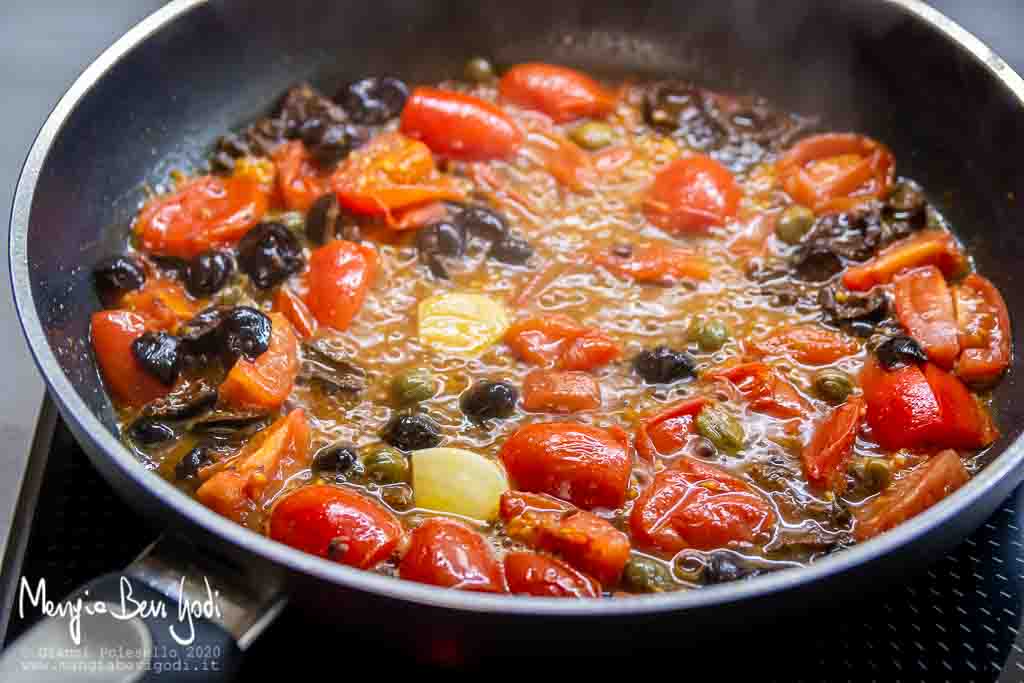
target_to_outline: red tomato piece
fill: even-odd
[[[846,488],[845,473],[851,457],[853,447],[865,410],[865,403],[862,397],[852,396],[844,404],[833,409],[825,419],[816,426],[813,436],[802,452],[802,459],[805,478],[814,485],[841,494]]]
[[[483,161],[508,157],[516,151],[523,141],[523,133],[512,119],[498,106],[477,97],[430,87],[416,87],[406,103],[401,114],[400,129],[405,135],[422,141],[436,154],[464,161]]]
[[[243,357],[238,359],[219,388],[219,397],[222,402],[235,407],[274,410],[282,405],[290,393],[299,370],[298,341],[289,320],[279,313],[271,313],[272,333],[268,349],[253,361]]]
[[[792,385],[779,376],[775,370],[764,363],[750,362],[720,369],[707,374],[708,379],[724,379],[730,382],[750,404],[751,408],[759,412],[783,419],[801,417],[808,414],[811,409],[807,402]]]
[[[518,357],[530,364],[545,366],[557,366],[566,370],[590,370],[604,365],[620,357],[622,352],[620,345],[601,331],[582,326],[564,314],[546,314],[540,316],[519,320],[506,331],[504,341]]]
[[[413,230],[448,218],[449,212],[447,205],[442,202],[431,202],[425,204],[413,206],[407,209],[398,210],[394,212],[394,221],[388,227],[398,231]]]
[[[659,171],[644,201],[644,212],[650,222],[661,229],[674,234],[700,233],[715,225],[723,225],[735,216],[741,196],[741,192],[732,175],[723,165],[707,156],[697,154],[672,162]]]
[[[562,371],[538,369],[533,371],[526,376],[523,386],[523,408],[529,412],[541,412],[570,413],[595,409],[601,406],[601,394],[600,387],[595,379],[584,372],[576,371]]]
[[[379,503],[350,489],[327,485],[314,485],[300,487],[280,500],[272,510],[268,533],[272,539],[301,550],[339,563],[369,570],[393,554],[403,536],[402,524],[389,510]]]
[[[775,232],[778,221],[778,214],[757,214],[748,220],[736,235],[728,242],[728,248],[731,253],[742,259],[747,260],[763,256],[768,248],[770,238]]]
[[[886,449],[897,449],[907,447],[911,448],[933,443],[942,423],[941,407],[920,367],[911,365],[889,371],[884,368],[872,357],[866,361],[860,376],[860,382],[866,402],[866,419],[872,430],[872,438]]]
[[[198,307],[181,284],[174,280],[162,278],[149,278],[141,289],[128,292],[121,298],[120,306],[145,317],[149,326],[154,329],[174,332],[179,323],[190,319],[198,313]]]
[[[877,285],[889,283],[896,274],[903,270],[928,265],[936,266],[946,277],[954,276],[966,266],[966,259],[955,239],[950,233],[940,230],[926,230],[896,242],[880,251],[877,255],[863,264],[849,268],[843,273],[842,281],[847,288],[854,291],[866,291]]]
[[[971,384],[990,385],[999,379],[1009,366],[1011,358],[1011,329],[1007,307],[998,289],[987,279],[973,272],[965,278],[961,284],[954,289],[956,317],[959,330],[959,343],[963,350],[957,363],[956,372],[965,381]]]
[[[131,349],[133,341],[149,330],[146,318],[133,312],[120,310],[108,310],[94,313],[91,319],[91,339],[96,359],[106,385],[116,401],[132,407],[139,406],[167,394],[171,388],[145,371],[136,359]]]
[[[694,429],[693,424],[696,416],[707,403],[706,399],[700,397],[684,401],[652,416],[641,422],[636,435],[636,448],[639,456],[652,463],[656,455],[672,455],[681,450]]]
[[[558,367],[571,371],[582,371],[594,369],[608,364],[621,357],[622,349],[619,343],[600,330],[589,329],[571,340],[558,360]]]
[[[508,473],[519,488],[528,491],[546,493],[564,498],[583,508],[601,507],[616,508],[624,504],[632,464],[627,434],[619,428],[607,430],[577,423],[544,423],[523,426],[505,441],[500,454]]]
[[[705,281],[711,276],[711,265],[706,259],[696,254],[693,250],[659,243],[637,245],[626,245],[599,252],[593,259],[596,264],[609,270],[620,277],[631,279],[638,282],[670,285],[683,280]]]
[[[830,364],[858,352],[860,347],[856,341],[837,331],[831,330],[816,324],[785,325],[758,339],[752,340],[746,344],[747,351],[762,356],[786,356],[799,363],[810,365],[823,365]]]
[[[330,174],[323,171],[301,141],[290,141],[275,149],[272,156],[277,172],[277,186],[287,209],[307,212],[314,202],[330,190]]]
[[[463,523],[450,519],[435,517],[425,521],[412,532],[408,549],[398,566],[401,578],[454,589],[482,592],[506,592],[501,566],[495,558],[487,541],[478,533]]]
[[[576,570],[560,560],[531,552],[514,552],[506,555],[504,562],[505,575],[510,592],[544,597],[587,598],[599,597],[601,592],[600,584],[590,577]]]
[[[881,494],[855,510],[854,515],[855,519],[854,534],[857,540],[864,541],[895,527],[935,504],[966,483],[969,475],[956,452],[952,450],[945,450],[890,484]]]
[[[583,117],[602,117],[615,107],[615,96],[591,78],[580,72],[569,68],[541,63],[527,63],[518,65],[508,70],[499,81],[499,93],[502,99],[522,107],[543,112],[556,122],[563,123]]]
[[[885,197],[894,181],[894,157],[887,147],[865,136],[845,133],[830,133],[809,137],[799,142],[777,162],[777,172],[785,190],[794,200],[821,213],[829,213],[849,211],[870,200]]]
[[[155,254],[189,259],[208,249],[230,245],[236,242],[254,225],[260,220],[268,208],[269,200],[266,190],[260,183],[245,177],[222,178],[215,176],[201,176],[184,183],[175,192],[149,200],[138,216],[134,229],[146,251]]]
[[[688,548],[708,550],[767,539],[775,527],[776,515],[771,505],[741,480],[719,468],[683,456],[669,468],[658,473],[651,484],[634,503],[630,523],[634,542],[641,547],[672,553]]]
[[[525,148],[527,156],[531,157],[551,174],[558,182],[574,191],[585,191],[597,180],[592,157],[577,145],[565,137],[552,131],[542,131],[534,130],[528,134]]]
[[[926,363],[924,369],[924,375],[939,403],[942,416],[942,430],[935,436],[937,446],[967,449],[981,448],[990,444],[998,437],[998,431],[995,427],[988,412],[982,407],[959,378],[931,363]]]
[[[896,314],[900,322],[921,345],[931,361],[944,368],[948,369],[952,367],[960,351],[957,322],[954,311],[952,295],[941,272],[934,266],[929,265],[901,272],[894,277],[893,282]]]
[[[317,330],[317,321],[303,300],[286,286],[281,286],[275,295],[273,303],[273,310],[285,316],[291,323],[296,334],[303,339],[307,339],[313,336]]]
[[[310,259],[306,303],[319,323],[342,331],[347,329],[363,305],[368,290],[377,274],[378,259],[375,249],[369,245],[340,240],[335,240],[314,251]]]

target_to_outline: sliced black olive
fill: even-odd
[[[832,285],[819,290],[818,302],[830,323],[846,328],[862,336],[869,335],[876,325],[888,316],[888,301],[884,293],[879,290],[873,290],[864,293],[852,292]]]
[[[165,385],[172,386],[180,373],[181,365],[181,343],[178,338],[165,332],[146,332],[132,342],[132,352],[135,358],[146,372],[160,380]]]
[[[704,582],[708,584],[714,584],[732,581],[755,576],[761,572],[757,569],[746,565],[738,556],[726,551],[715,551],[709,554],[703,575]]]
[[[643,351],[634,358],[633,367],[646,383],[653,384],[669,384],[695,375],[696,360],[686,352],[673,350],[665,346],[659,346],[655,348]]]
[[[300,136],[311,153],[315,161],[323,168],[329,168],[334,166],[348,155],[350,151],[356,147],[361,137],[361,133],[355,127],[341,123],[330,123],[320,118],[311,118],[304,123],[300,130]]]
[[[817,244],[812,244],[797,249],[793,254],[791,262],[797,278],[806,282],[822,282],[828,280],[843,269],[843,264],[840,258],[831,250]]]
[[[187,481],[196,479],[201,468],[212,463],[212,459],[207,448],[200,446],[191,450],[186,454],[182,458],[175,466],[175,476],[178,481]]]
[[[198,419],[192,424],[191,431],[195,433],[214,436],[231,436],[244,432],[261,430],[269,421],[266,413],[249,411],[241,412],[225,410],[217,410]]]
[[[401,112],[409,93],[408,88],[401,80],[390,77],[370,77],[352,83],[340,94],[339,99],[349,116],[354,122],[367,125],[377,125],[382,124],[395,117]]]
[[[509,228],[506,220],[498,213],[486,207],[474,205],[465,207],[454,216],[453,220],[459,224],[467,234],[489,241],[498,241],[508,234]]]
[[[534,252],[533,248],[523,237],[513,234],[509,234],[500,240],[493,243],[488,253],[489,257],[500,262],[512,265],[523,265],[530,259]]]
[[[354,363],[341,351],[333,346],[323,337],[313,342],[302,345],[306,356],[299,376],[300,380],[318,384],[322,390],[330,394],[339,393],[356,394],[365,390],[368,382],[366,370]]]
[[[176,432],[174,428],[166,423],[153,417],[144,416],[137,419],[130,425],[128,432],[131,439],[141,446],[149,446],[170,441],[176,437]]]
[[[883,367],[889,370],[901,368],[913,364],[927,362],[927,356],[921,347],[913,338],[906,336],[897,336],[888,339],[880,344],[875,350],[876,356]]]
[[[234,269],[234,260],[229,252],[221,250],[211,250],[200,254],[188,264],[185,279],[186,288],[191,295],[198,298],[208,297],[219,291],[229,282]]]
[[[442,439],[441,427],[432,419],[425,415],[398,414],[391,418],[382,431],[381,438],[389,444],[403,451],[410,451],[436,447],[441,443]]]
[[[178,327],[178,335],[187,353],[196,355],[220,353],[220,325],[231,309],[226,307],[211,307],[202,311],[191,319]]]
[[[347,240],[356,241],[360,240],[360,228],[352,216],[342,209],[334,193],[327,193],[315,201],[308,212],[305,223],[307,236],[314,244],[323,244],[337,237]]]
[[[705,106],[704,92],[691,84],[679,82],[664,82],[653,85],[647,92],[644,99],[644,119],[650,126],[664,133],[682,132],[691,146],[704,150],[720,147],[724,141],[725,133],[717,123],[709,116]]]
[[[169,393],[146,404],[142,410],[142,415],[149,417],[156,417],[171,420],[180,420],[194,417],[213,409],[218,399],[218,389],[202,380],[190,382],[184,382]]]
[[[316,473],[330,476],[343,475],[353,468],[358,459],[358,455],[354,446],[343,444],[334,444],[321,449],[314,457],[312,463],[312,470]]]
[[[303,130],[309,126],[311,121],[316,120],[325,124],[342,123],[348,120],[345,111],[337,104],[321,94],[309,84],[303,83],[291,88],[285,95],[279,108],[278,119],[285,135],[291,138],[300,138]]]
[[[518,389],[506,382],[496,382],[484,380],[475,383],[463,393],[460,399],[460,407],[463,413],[469,418],[477,421],[506,418],[514,414],[518,397]]]
[[[417,234],[417,247],[421,261],[427,265],[434,276],[443,279],[448,279],[449,273],[443,258],[455,258],[460,256],[464,253],[466,242],[466,233],[460,224],[453,221],[444,220],[426,226],[420,229]]]
[[[133,258],[125,255],[118,255],[103,259],[96,266],[93,272],[94,284],[101,297],[106,301],[111,299],[125,292],[141,288],[146,280],[145,270],[140,262]]]
[[[261,289],[268,289],[278,284],[302,269],[304,262],[301,245],[293,233],[282,224],[273,222],[259,224],[248,231],[238,243],[238,259],[241,270],[247,274],[255,286]]]
[[[224,317],[220,325],[219,332],[221,352],[229,358],[237,358],[241,356],[253,360],[265,352],[269,347],[272,331],[272,323],[268,316],[254,308],[241,306],[230,310]]]

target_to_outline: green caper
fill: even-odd
[[[390,388],[393,401],[400,406],[404,406],[428,400],[436,394],[436,385],[434,375],[427,368],[410,368],[395,376],[392,380]]]
[[[744,429],[738,420],[720,408],[712,405],[706,405],[697,416],[695,422],[698,433],[708,439],[721,451],[734,454],[742,448],[745,438]]]
[[[925,200],[924,196],[920,189],[914,183],[907,181],[903,181],[896,184],[893,188],[887,200],[888,205],[895,211],[906,212],[918,211],[924,206]]]
[[[407,482],[409,474],[409,463],[405,456],[396,449],[387,447],[378,447],[365,456],[363,460],[363,465],[366,477],[371,481],[384,485]]]
[[[727,342],[731,334],[725,323],[717,319],[701,321],[694,321],[691,325],[689,331],[689,339],[697,343],[701,350],[707,352],[717,351]]]
[[[843,371],[831,368],[827,368],[817,372],[813,378],[813,390],[818,397],[833,404],[843,403],[852,392],[854,387],[853,379]]]
[[[659,593],[673,590],[678,587],[671,577],[671,573],[664,564],[654,559],[639,555],[631,555],[623,570],[622,579],[623,588],[634,593]]]
[[[490,61],[483,57],[474,57],[466,63],[464,71],[465,78],[470,82],[483,83],[489,82],[495,78],[495,71],[493,66]]]
[[[578,145],[583,148],[591,151],[600,149],[609,145],[614,141],[614,132],[612,128],[609,124],[598,121],[591,121],[576,127],[569,133],[569,137]]]
[[[874,492],[883,490],[890,482],[892,474],[892,467],[890,461],[884,458],[873,457],[865,459],[861,470],[864,484],[870,491]]]
[[[411,508],[413,504],[413,490],[406,484],[389,485],[381,488],[381,499],[393,509],[400,512],[405,511]]]
[[[776,234],[778,238],[787,244],[793,245],[799,243],[804,236],[809,232],[814,223],[814,214],[810,209],[799,205],[791,205],[784,210],[780,216],[776,228]]]

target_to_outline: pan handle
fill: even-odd
[[[265,568],[254,572],[252,567],[241,568],[199,549],[184,539],[165,535],[149,547],[125,570],[101,576],[59,601],[45,595],[45,582],[32,586],[22,578],[16,608],[28,614],[32,609],[47,615],[0,654],[0,681],[38,683],[51,680],[142,681],[164,680],[213,682],[234,680],[245,648],[274,620],[286,603],[279,574]]]

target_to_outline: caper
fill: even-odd
[[[815,373],[813,380],[813,390],[818,397],[833,404],[843,403],[852,392],[854,387],[853,379],[843,371],[831,368],[826,368]]]
[[[861,470],[865,486],[870,490],[874,492],[883,490],[890,483],[892,472],[892,466],[888,459],[875,457],[865,459]]]
[[[634,593],[658,593],[674,590],[677,586],[673,580],[667,567],[662,563],[654,559],[639,555],[631,555],[623,570],[622,579],[623,588]]]
[[[613,142],[614,136],[614,132],[612,128],[609,124],[598,121],[591,121],[576,127],[569,133],[569,137],[578,145],[583,148],[591,151],[600,149],[609,145]]]
[[[405,456],[396,449],[385,447],[378,447],[365,456],[363,460],[363,466],[367,479],[380,484],[394,484],[408,481],[409,464]]]
[[[729,340],[730,332],[725,323],[717,319],[710,320],[700,321],[695,320],[691,325],[688,334],[690,340],[696,342],[702,351],[711,352],[719,350]]]
[[[698,415],[695,422],[698,433],[712,442],[719,450],[729,453],[736,453],[742,448],[745,437],[744,429],[738,420],[720,408],[707,404]]]
[[[416,367],[405,370],[393,378],[390,385],[391,396],[395,404],[399,406],[405,406],[428,400],[434,396],[436,392],[435,378],[432,372],[425,368]]]
[[[484,83],[492,81],[496,76],[494,68],[490,61],[483,57],[478,56],[470,59],[465,65],[464,74],[466,80],[476,83]]]
[[[787,244],[794,245],[800,242],[803,237],[809,232],[814,223],[814,213],[809,209],[800,205],[791,205],[784,210],[780,216],[776,228],[776,234],[778,238]]]
[[[404,511],[410,509],[413,504],[413,490],[405,483],[382,487],[380,494],[383,501],[394,510],[399,511]]]
[[[920,210],[924,206],[925,200],[923,193],[914,183],[907,181],[901,181],[894,186],[887,200],[888,205],[894,210],[902,212],[911,212]]]

